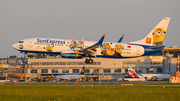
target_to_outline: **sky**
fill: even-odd
[[[139,40],[143,38],[165,17],[172,17],[164,39],[165,46],[179,46],[180,40],[180,31],[179,33],[180,25],[180,5],[180,0],[0,0],[0,56],[7,57],[12,55],[16,55],[19,57],[23,56],[23,54],[16,50],[12,48],[12,44],[17,42],[22,39],[31,38],[49,38],[72,39],[82,40],[81,39],[87,40],[98,41],[103,34],[107,33],[104,41],[112,42],[116,42],[124,33],[125,36],[122,43],[129,42]]]

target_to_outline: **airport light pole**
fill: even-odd
[[[178,77],[179,75],[179,52],[178,54],[178,60],[177,65]]]
[[[101,77],[100,73],[101,67],[99,69],[99,85],[101,85]]]

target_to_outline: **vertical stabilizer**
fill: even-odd
[[[84,71],[85,67],[84,65],[81,71],[80,75],[84,75]]]
[[[130,75],[135,78],[141,78],[139,76],[135,71],[130,65],[126,66],[128,67],[128,71],[129,75]]]
[[[164,17],[154,29],[152,30],[151,31],[144,39],[132,42],[128,42],[131,44],[138,44],[152,46],[164,46],[164,45],[163,41],[168,27],[170,21],[170,17]]]

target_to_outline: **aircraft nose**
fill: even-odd
[[[16,43],[11,46],[15,49],[18,49],[18,44]]]

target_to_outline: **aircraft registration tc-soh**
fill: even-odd
[[[131,58],[135,57],[151,55],[163,51],[161,50],[165,47],[163,42],[170,19],[169,17],[164,17],[156,27],[144,38],[140,40],[126,43],[120,43],[120,39],[118,42],[103,42],[105,37],[106,33],[102,36],[98,42],[93,41],[75,40],[61,39],[41,38],[31,38],[20,40],[19,42],[12,45],[13,48],[21,52],[30,53],[40,53],[53,54],[57,54],[61,56],[63,58],[82,59],[84,57],[86,57],[85,63],[93,63],[92,57],[113,58]]]

